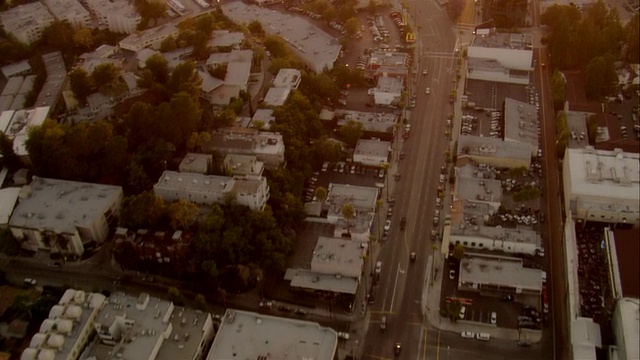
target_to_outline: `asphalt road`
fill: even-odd
[[[448,146],[448,141],[444,136],[446,116],[452,111],[447,101],[452,85],[453,73],[451,69],[455,67],[453,52],[456,41],[454,29],[444,13],[434,2],[408,2],[408,6],[412,9],[412,19],[419,29],[422,43],[417,48],[417,76],[411,79],[410,89],[417,97],[418,101],[410,116],[411,130],[410,138],[395,144],[397,153],[405,151],[405,158],[393,164],[390,175],[398,171],[402,174],[402,180],[394,184],[392,192],[396,202],[392,220],[393,224],[389,241],[382,244],[379,259],[384,262],[376,303],[371,307],[372,321],[364,346],[363,355],[364,359],[394,359],[394,347],[397,342],[403,344],[400,357],[410,359],[426,356],[425,340],[427,336],[423,323],[420,301],[428,256],[432,251],[430,235],[440,167],[445,161],[444,152]],[[387,316],[387,328],[383,331],[379,329],[379,321],[383,315]],[[398,225],[402,216],[407,217],[407,226],[403,232]],[[417,259],[413,264],[408,260],[411,252],[417,252]],[[421,75],[424,68],[428,69],[428,75]],[[431,89],[430,94],[426,94],[426,87]]]

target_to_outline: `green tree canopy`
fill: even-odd
[[[93,91],[94,86],[92,77],[88,74],[84,68],[80,67],[77,67],[68,73],[70,87],[78,101],[85,103],[88,95],[90,95]]]
[[[362,136],[364,132],[362,123],[350,120],[348,122],[340,127],[339,132],[341,137],[345,143],[352,147],[355,147],[358,141]]]
[[[164,202],[162,198],[156,195],[151,191],[145,191],[139,194],[127,197],[123,200],[120,217],[120,226],[132,229],[139,229],[143,228],[147,229],[162,228],[162,221],[166,214],[167,210]]]

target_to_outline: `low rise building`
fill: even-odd
[[[332,224],[335,224],[334,237],[339,238],[348,237],[354,240],[363,241],[369,241],[370,230],[373,220],[375,214],[376,204],[379,194],[379,189],[375,187],[366,187],[331,183],[328,187],[328,191],[327,198],[322,206],[327,212],[327,221]],[[343,206],[348,204],[353,205],[355,212],[354,217],[350,219],[345,219],[342,213]]]
[[[531,145],[527,143],[515,142],[506,142],[501,139],[490,137],[483,137],[468,135],[460,135],[458,139],[457,160],[470,159],[474,162],[500,168],[516,168],[523,167],[529,170],[531,163]]]
[[[501,33],[486,29],[479,29],[467,50],[468,67],[466,77],[470,79],[494,82],[500,82],[525,85],[529,84],[531,74],[533,70],[533,57],[532,38],[530,34],[516,33]]]
[[[462,200],[473,203],[485,203],[491,206],[495,210],[497,211],[501,204],[503,199],[502,187],[501,180],[485,179],[462,176],[456,177],[455,190],[455,195],[454,199],[458,200]]]
[[[168,202],[172,202],[181,199],[200,205],[209,206],[215,203],[223,204],[231,197],[237,204],[246,206],[255,211],[263,211],[269,196],[269,189],[266,178],[259,176],[236,176],[232,177],[200,174],[196,173],[180,173],[166,170],[154,186],[154,192]]]
[[[97,317],[94,325],[100,343],[92,347],[88,353],[98,359],[120,358],[129,359],[172,360],[178,359],[195,360],[202,359],[206,351],[206,345],[212,340],[214,332],[212,319],[209,313],[182,307],[175,306],[172,302],[153,297],[146,293],[141,293],[138,297],[119,292],[113,292]]]
[[[213,162],[213,156],[209,154],[193,153],[188,153],[179,164],[179,172],[185,172],[205,174],[210,172],[212,168]]]
[[[373,95],[375,104],[379,105],[388,106],[395,104],[399,102],[404,88],[404,83],[402,78],[394,77],[382,76],[378,78],[377,86],[373,90]]]
[[[367,247],[360,242],[342,238],[335,238],[320,236],[316,244],[311,261],[311,271],[322,274],[334,275],[338,277],[349,277],[359,279],[361,275],[367,251]]]
[[[119,42],[119,47],[126,50],[137,52],[145,48],[159,49],[161,42],[169,36],[177,37],[179,32],[176,23],[171,22],[152,28],[147,29],[140,32],[131,32],[129,36]]]
[[[389,162],[389,154],[391,150],[391,142],[386,141],[363,139],[359,139],[356,145],[353,156],[353,162],[362,164],[366,166],[378,167]]]
[[[106,240],[109,233],[109,226],[117,221],[123,194],[122,188],[118,186],[94,184],[44,178],[34,177],[31,184],[24,186],[19,203],[15,209],[8,224],[13,235],[21,241],[22,248],[31,251],[43,250],[52,252],[79,256],[83,254],[86,244],[99,244]]]
[[[473,250],[480,250],[499,251],[507,253],[532,255],[536,255],[543,248],[541,236],[533,230],[523,229],[502,228],[479,225],[463,224],[451,224],[449,243],[453,245],[462,244],[466,249]]]
[[[538,119],[538,113],[535,105],[530,104],[506,97],[504,107],[504,116],[505,120],[504,139],[507,142],[522,142],[530,145],[531,153],[531,157],[536,157],[539,146],[540,123]]]
[[[281,88],[271,87],[267,92],[264,98],[264,105],[274,107],[283,106],[289,97],[291,93],[291,88]]]
[[[92,28],[90,13],[76,0],[42,0],[56,20],[61,21],[66,21],[73,26],[77,28]]]
[[[337,109],[331,114],[326,114],[332,119],[337,119],[337,126],[343,126],[352,121],[362,124],[363,133],[363,137],[376,138],[388,141],[392,141],[395,136],[395,125],[398,120],[398,115],[392,113],[378,112],[366,112],[351,110]]]
[[[566,212],[570,212],[575,219],[611,223],[629,224],[637,228],[640,224],[640,207],[639,203],[640,185],[640,155],[636,153],[628,153],[618,149],[611,151],[594,149],[591,145],[581,149],[567,149],[563,163],[563,172],[565,208]]]
[[[275,121],[275,117],[273,115],[273,109],[261,108],[262,109],[257,109],[251,119],[250,126],[256,128],[260,130],[269,130],[271,123]]]
[[[207,153],[211,153],[223,157],[230,154],[251,155],[255,155],[259,161],[262,161],[267,169],[276,169],[284,164],[285,147],[281,133],[262,132],[257,129],[234,127],[220,128],[217,132],[212,133],[210,142],[203,146],[203,150]]]
[[[250,312],[231,309],[227,309],[206,360],[233,359],[263,359],[274,358],[283,359],[287,358],[296,359],[334,360],[336,354],[338,339],[337,334],[333,329],[321,326],[317,323],[294,319],[283,318]]]
[[[142,18],[137,12],[133,4],[126,0],[86,0],[86,5],[98,20],[99,24],[105,26],[111,31],[117,33],[133,34],[137,31],[137,26],[140,22]]]
[[[99,293],[87,293],[81,290],[67,289],[57,304],[50,309],[48,318],[43,321],[37,333],[33,336],[29,345],[22,353],[21,359],[67,359],[72,360],[79,359],[83,351],[95,333],[95,321],[106,302],[106,297]]]
[[[61,95],[63,85],[65,84],[67,77],[67,73],[63,57],[61,52],[58,51],[42,55],[43,62],[44,62],[47,75],[46,80],[35,102],[34,106],[41,107],[47,106],[54,109]]]
[[[258,161],[255,155],[228,154],[224,159],[223,163],[224,171],[225,173],[233,175],[245,175],[262,176],[264,169],[264,164],[262,161]]]
[[[464,258],[460,260],[460,264],[458,282],[458,290],[465,291],[472,291],[487,294],[540,295],[542,290],[542,270],[524,267],[522,258],[517,258],[466,253]]]
[[[31,73],[31,66],[27,60],[22,60],[17,62],[9,64],[10,65],[3,66],[1,70],[4,76],[8,79],[14,76],[20,76],[27,75]]]
[[[365,78],[376,79],[384,76],[391,77],[399,77],[406,81],[408,80],[410,63],[408,54],[403,52],[379,51],[373,51],[370,55],[365,71]]]
[[[44,29],[54,22],[55,18],[41,2],[34,2],[14,7],[6,11],[0,12],[0,21],[5,31],[11,34],[19,41],[25,44],[29,45],[40,39]]]
[[[297,89],[300,84],[301,80],[301,70],[296,69],[285,68],[287,69],[280,69],[278,73],[273,81],[272,86],[278,88],[282,88]]]
[[[26,142],[28,138],[30,129],[42,125],[48,116],[50,108],[46,106],[43,107],[13,111],[15,110],[7,110],[0,115],[0,132],[6,135],[9,139],[13,141],[13,150],[16,155],[22,157],[28,157],[28,152],[26,146]]]
[[[182,231],[169,232],[161,231],[152,232],[146,229],[139,229],[135,231],[118,227],[115,232],[115,242],[114,259],[124,266],[139,265],[137,268],[171,266],[175,267],[182,266],[188,266],[190,252],[191,236],[185,236]]]

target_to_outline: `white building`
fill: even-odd
[[[297,69],[285,68],[287,69],[280,69],[278,73],[273,81],[272,86],[279,88],[284,88],[297,89],[301,81],[301,71]]]
[[[395,131],[394,127],[398,119],[398,115],[392,113],[378,112],[366,112],[342,109],[336,109],[331,115],[328,110],[323,109],[323,113],[327,114],[327,120],[332,120],[333,118],[337,118],[337,126],[343,126],[352,121],[362,124],[363,131],[379,138],[386,139],[392,139]]]
[[[89,12],[76,0],[43,0],[43,1],[53,16],[60,21],[68,21],[73,26],[77,28],[91,28],[91,17]]]
[[[32,70],[28,60],[22,60],[2,67],[1,70],[5,78],[9,79],[10,77],[17,76],[25,75],[30,74]]]
[[[376,208],[376,203],[379,193],[379,189],[375,187],[370,187],[356,186],[345,184],[337,184],[331,183],[328,187],[327,199],[323,205],[327,211],[327,221],[332,224],[335,224],[334,237],[339,238],[347,236],[354,240],[366,242],[370,240],[370,231]],[[346,220],[342,214],[343,205],[351,204],[355,210],[355,214],[354,218]]]
[[[288,88],[281,88],[271,87],[269,89],[264,97],[264,105],[269,106],[275,107],[279,106],[283,106],[289,97],[291,93],[292,89]]]
[[[583,149],[567,149],[563,163],[563,169],[565,209],[572,214],[575,219],[590,221],[631,224],[635,227],[640,226],[640,160],[640,155],[636,153],[626,153],[619,149],[613,151],[603,150],[595,150],[592,146],[588,146]]]
[[[169,36],[178,37],[179,30],[174,23],[167,23],[157,27],[147,29],[141,32],[129,33],[132,34],[120,41],[119,46],[123,49],[135,52],[137,52],[147,47],[155,49],[159,49],[161,42]]]
[[[479,29],[471,44],[468,46],[467,53],[468,65],[466,77],[475,80],[527,85],[530,80],[530,75],[533,70],[533,61],[532,38],[530,34],[518,33],[500,33],[492,32],[487,29]]]
[[[5,31],[12,34],[19,41],[28,45],[40,39],[42,35],[43,30],[55,20],[53,16],[43,4],[39,2],[35,2],[17,6],[1,13],[0,14],[0,20]]]
[[[182,307],[176,307],[172,302],[153,297],[146,293],[141,293],[138,297],[119,292],[111,294],[103,308],[97,316],[94,326],[101,343],[93,346],[89,352],[89,356],[93,356],[97,359],[113,359],[186,360],[201,360],[206,350],[206,346],[213,337],[213,322],[209,313]]]
[[[24,156],[28,156],[28,152],[26,148],[26,143],[30,129],[42,125],[47,118],[50,108],[46,106],[25,110],[8,110],[0,114],[0,132],[4,133],[9,139],[13,140],[13,149],[16,155],[23,157]]]
[[[618,360],[631,360],[640,358],[640,332],[639,328],[640,310],[640,299],[634,298],[620,298],[617,303],[611,318],[614,336],[616,341],[615,352]]]
[[[141,20],[141,16],[137,12],[132,2],[125,0],[86,0],[86,5],[98,20],[100,25],[106,26],[111,32],[131,34],[135,33],[137,26]]]
[[[21,360],[39,359],[74,360],[79,358],[94,332],[94,324],[99,313],[105,303],[106,297],[99,293],[86,293],[81,290],[67,289],[57,304],[50,309],[48,318],[43,321],[37,333],[33,336],[29,345],[22,353]]]
[[[378,78],[377,86],[373,90],[374,101],[376,105],[388,106],[399,101],[401,97],[404,88],[403,79],[398,77],[392,77],[382,76]]]
[[[223,204],[229,199],[233,199],[237,204],[246,206],[255,211],[262,211],[269,197],[269,189],[266,178],[259,176],[236,176],[232,177],[200,174],[196,173],[180,173],[166,170],[154,186],[154,192],[168,202],[184,199],[195,204],[209,206],[215,203]]]
[[[67,74],[63,57],[61,52],[56,51],[54,52],[42,55],[43,62],[44,62],[47,75],[47,78],[39,93],[34,106],[42,107],[47,106],[54,109],[60,96],[62,87],[65,83]]]
[[[455,224],[451,224],[450,229],[449,242],[454,245],[461,244],[467,249],[472,250],[478,250],[501,251],[506,253],[536,255],[536,251],[542,249],[542,240],[540,235],[533,230],[523,229],[501,228],[477,225]]]
[[[359,139],[356,145],[353,156],[353,162],[362,164],[366,166],[370,166],[377,167],[389,162],[389,154],[391,150],[391,142],[385,141],[365,139]]]
[[[247,175],[262,176],[264,169],[264,163],[258,160],[256,155],[252,155],[228,154],[224,159],[223,164],[224,172],[233,175]]]
[[[494,293],[497,292],[509,294],[540,295],[542,290],[542,270],[524,267],[522,258],[507,257],[466,253],[465,257],[460,260],[460,264],[458,282],[458,289],[464,291],[470,291]]]
[[[336,333],[333,329],[321,326],[317,323],[294,319],[283,318],[250,312],[231,309],[227,309],[206,360],[235,359],[299,359],[334,360],[337,348],[338,338]]]
[[[45,250],[58,253],[82,255],[84,251],[84,244],[91,243],[99,244],[106,240],[109,233],[109,225],[117,220],[123,195],[122,188],[118,186],[94,184],[44,178],[34,177],[30,185],[24,185],[19,203],[9,221],[9,227],[13,235],[20,240],[23,248],[32,251]]]
[[[367,250],[363,243],[347,239],[335,238],[320,236],[313,252],[311,263],[311,271],[318,273],[338,276],[351,277],[359,280],[366,256]]]

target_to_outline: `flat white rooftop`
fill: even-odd
[[[391,149],[391,142],[385,141],[366,139],[360,139],[357,143],[354,151],[354,155],[364,155],[380,157],[387,157]]]
[[[268,359],[295,360],[309,359],[318,360],[333,360],[337,347],[337,333],[332,329],[313,322],[265,315],[240,310],[227,309],[206,360],[245,360]]]
[[[357,186],[346,184],[340,184],[330,183],[328,189],[328,194],[326,202],[331,206],[331,210],[340,214],[343,204],[351,204],[359,211],[374,211],[378,193],[378,188],[372,187]]]
[[[531,291],[540,292],[542,288],[542,279],[541,270],[537,269],[523,267],[522,259],[518,258],[492,256],[468,253],[469,257],[465,257],[460,261],[459,280],[461,284],[467,284],[469,287],[471,284],[486,285],[497,287],[512,287]]]
[[[363,124],[363,131],[389,133],[393,133],[394,126],[398,118],[398,115],[391,113],[386,113],[366,112],[351,110],[337,109],[332,116],[338,119],[337,125],[340,126],[347,124],[349,121],[353,121]]]

